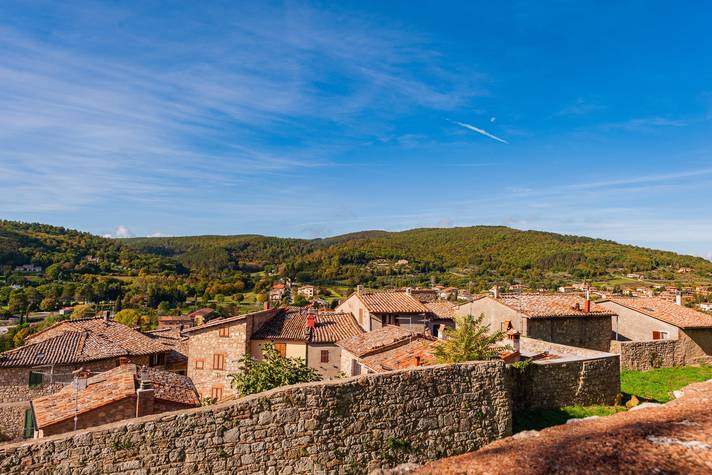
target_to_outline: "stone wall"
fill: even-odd
[[[685,365],[686,361],[684,352],[679,347],[678,340],[623,341],[614,341],[611,341],[611,352],[619,354],[620,358],[621,370],[628,370],[643,371],[656,368],[681,366]]]
[[[599,316],[590,314],[584,317],[531,318],[526,320],[526,336],[559,344],[601,351],[608,351],[611,339],[612,325],[610,316]]]
[[[29,401],[18,402],[4,403],[0,404],[0,442],[5,442],[18,441],[23,439],[24,429],[25,411],[31,407]]]
[[[474,450],[511,432],[512,416],[504,365],[500,360],[456,365],[439,365],[287,387],[211,406],[164,415],[150,416],[69,434],[15,444],[0,446],[0,472],[5,473],[204,473],[364,473],[376,466],[392,466],[405,462],[421,462]]]
[[[514,411],[555,408],[571,405],[612,404],[620,391],[620,365],[618,355],[593,351],[578,356],[566,355],[565,350],[571,347],[561,346],[557,352],[558,345],[546,344],[550,352],[560,354],[562,358],[536,361],[521,367],[512,366],[508,367]]]

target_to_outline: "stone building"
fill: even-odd
[[[283,310],[279,308],[275,308],[247,314],[212,320],[208,323],[184,330],[183,334],[188,336],[188,363],[187,374],[194,383],[201,397],[211,397],[218,400],[236,393],[231,389],[229,375],[239,369],[241,357],[251,351],[250,340],[254,332],[258,330],[270,319]]]
[[[112,321],[107,318],[89,318],[59,322],[27,338],[25,345],[0,354],[0,395],[8,394],[7,400],[22,400],[22,394],[32,395],[31,388],[70,380],[72,371],[81,368],[93,372],[102,372],[116,367],[120,357],[126,357],[135,364],[156,367],[164,367],[166,360],[166,356],[170,349],[161,342],[129,327]]]
[[[183,375],[187,375],[188,354],[188,337],[182,334],[182,329],[179,327],[169,327],[145,332],[144,334],[160,342],[168,348],[165,358],[164,368],[168,371]]]
[[[284,356],[301,358],[305,360],[307,365],[317,370],[323,378],[329,379],[338,376],[341,370],[341,349],[335,342],[354,336],[361,335],[363,332],[350,313],[326,312],[309,311],[303,308],[296,308],[278,313],[253,334],[250,342],[252,355],[257,359],[262,359],[262,347],[266,344],[272,344]]]
[[[302,296],[306,298],[307,299],[311,299],[315,297],[317,293],[317,290],[315,286],[311,285],[303,285],[297,290],[297,294]]]
[[[520,332],[523,336],[576,347],[587,348],[604,352],[610,349],[612,317],[616,315],[614,311],[592,302],[588,298],[567,294],[548,295],[542,294],[500,295],[496,291],[494,297],[487,296],[457,307],[456,313],[460,315],[485,316],[484,323],[488,324],[492,331],[505,330],[511,326]]]
[[[428,308],[408,291],[404,292],[383,291],[375,292],[366,292],[359,289],[336,308],[336,312],[347,312],[353,314],[359,324],[366,332],[378,329],[386,325],[398,325],[419,332],[431,331],[431,324]]]
[[[174,316],[170,315],[165,315],[157,317],[158,323],[158,328],[188,328],[194,326],[194,319],[189,315]]]
[[[376,330],[358,335],[340,341],[336,343],[341,349],[341,357],[340,364],[342,373],[348,376],[356,376],[361,374],[376,373],[425,365],[433,363],[432,346],[437,339],[393,325],[387,325]]]
[[[712,359],[712,316],[684,306],[679,298],[674,302],[654,297],[639,297],[635,298],[615,297],[599,302],[600,305],[616,313],[612,321],[613,339],[620,343],[617,348],[626,347],[640,350],[640,358],[649,359],[653,353],[659,353],[660,362],[651,366],[679,366]],[[629,345],[628,342],[651,342],[647,345]],[[622,362],[626,361],[634,355],[622,355]],[[641,364],[632,362],[636,370]]]
[[[31,403],[35,437],[49,436],[105,424],[131,418],[201,406],[198,394],[189,378],[169,372],[128,363],[123,357],[119,366],[100,374],[83,379],[77,378],[82,384],[68,385],[57,393],[35,399]]]
[[[457,306],[451,302],[447,301],[435,301],[424,303],[424,306],[428,309],[430,322],[431,334],[437,338],[445,338],[445,330],[455,328],[455,323],[454,318],[456,314]]]
[[[193,320],[193,326],[202,325],[208,321],[216,315],[216,311],[212,308],[206,307],[207,308],[202,308],[192,312],[187,315]]]

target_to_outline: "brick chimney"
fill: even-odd
[[[146,380],[140,380],[138,389],[137,390],[136,417],[139,417],[152,414],[154,413],[154,400],[155,392],[151,382]]]
[[[122,357],[119,357],[119,366],[122,367],[126,367],[126,366],[128,363],[128,358],[124,356],[120,356]]]
[[[263,306],[263,310],[269,310],[270,308],[270,304],[269,300],[268,300],[264,302]]]
[[[507,331],[507,336],[512,347],[514,352],[520,352],[520,332],[513,328]]]
[[[591,309],[590,291],[587,289],[586,291],[583,309],[584,313],[590,313]]]

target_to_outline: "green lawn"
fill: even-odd
[[[647,371],[624,371],[621,375],[621,389],[624,394],[634,394],[641,400],[645,400],[662,403],[667,402],[673,399],[672,392],[689,384],[712,379],[712,366],[701,366],[699,367],[664,368]]]
[[[689,384],[712,379],[712,366],[664,368],[647,371],[624,371],[621,375],[621,388],[623,395],[623,403],[629,399],[631,395],[635,395],[639,400],[663,403],[673,399],[673,392]],[[593,416],[605,416],[626,410],[625,406],[612,406],[597,405],[593,406],[568,406],[556,409],[525,411],[519,412],[514,414],[513,429],[514,433],[526,430],[538,430],[551,426],[563,424],[569,419]]]

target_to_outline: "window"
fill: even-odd
[[[321,363],[328,363],[329,361],[329,351],[327,350],[321,350],[320,357],[321,355]]]
[[[217,353],[213,355],[213,369],[216,370],[224,370],[225,368],[225,361],[226,359],[225,354]]]
[[[653,340],[662,340],[669,339],[669,333],[666,331],[654,331],[652,332],[653,338]]]
[[[215,386],[211,388],[211,398],[214,399],[219,400],[222,398],[223,394],[223,387],[221,386]]]
[[[39,386],[43,384],[43,376],[41,373],[30,371],[29,376],[29,386],[31,387],[35,386]]]
[[[161,366],[165,364],[165,354],[163,353],[160,353],[156,354],[152,354],[150,358],[150,366]]]
[[[196,359],[195,362],[195,369],[204,369],[204,359]]]
[[[227,326],[223,327],[222,326],[219,330],[219,337],[229,337],[229,327]]]
[[[286,344],[284,343],[274,343],[274,347],[277,351],[283,358],[286,357]]]

